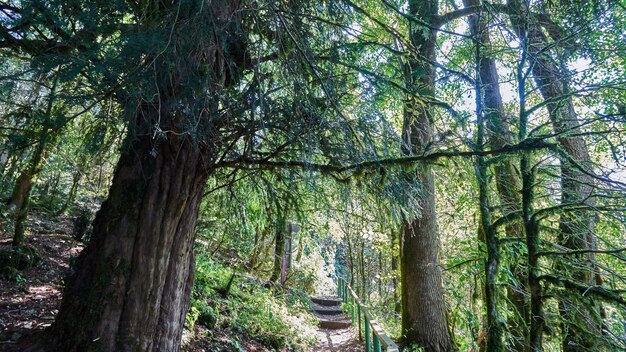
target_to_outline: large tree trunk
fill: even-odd
[[[477,42],[487,53],[480,57],[479,70],[479,77],[483,96],[482,100],[488,142],[491,149],[498,149],[512,143],[512,134],[504,110],[499,84],[499,77],[495,60],[488,54],[491,43],[488,26],[488,13],[482,13],[469,17],[471,31]],[[513,256],[509,269],[513,275],[514,282],[507,286],[507,297],[513,306],[515,315],[508,323],[508,330],[511,336],[509,343],[511,351],[526,351],[526,322],[528,318],[528,307],[525,297],[526,281],[527,279],[518,257],[520,252],[515,244],[510,254]],[[521,212],[521,182],[511,159],[507,158],[495,164],[496,185],[500,202],[500,208],[503,215]],[[508,237],[522,237],[524,233],[523,223],[511,223],[506,226],[505,231]],[[480,0],[463,0],[466,7],[477,6],[481,4]]]
[[[178,351],[194,275],[194,262],[192,250],[199,206],[206,180],[212,169],[219,140],[218,98],[221,90],[234,82],[232,73],[237,62],[233,51],[224,51],[220,40],[231,45],[242,44],[239,29],[241,1],[220,0],[206,4],[200,1],[184,3],[190,7],[181,10],[177,2],[146,2],[146,26],[155,26],[158,33],[166,33],[162,41],[168,45],[150,60],[150,81],[155,80],[157,88],[136,104],[128,102],[128,115],[133,113],[126,142],[115,172],[108,198],[95,216],[92,239],[78,259],[77,268],[66,287],[62,304],[54,324],[26,347],[27,351],[97,351],[101,352],[150,351]],[[170,30],[162,32],[165,19]],[[191,29],[195,31],[191,40],[187,34]],[[208,24],[202,15],[212,16]]]
[[[400,266],[401,270],[402,332],[405,344],[416,344],[431,352],[452,351],[452,346],[444,306],[441,271],[438,253],[439,245],[436,222],[434,178],[430,164],[419,164],[414,177],[419,189],[409,196],[414,199],[408,204],[416,204],[420,211],[418,218],[406,219],[402,227]],[[412,46],[420,52],[420,58],[413,56],[405,66],[405,78],[408,89],[424,97],[434,97],[435,83],[435,70],[432,64],[436,59],[435,49],[436,35],[434,31],[424,32],[424,28],[412,22],[410,26],[410,37]],[[413,95],[409,95],[405,104],[403,131],[403,151],[408,154],[422,154],[432,140],[432,128],[430,120],[432,113],[432,106],[419,103]],[[409,2],[410,14],[427,22],[433,23],[438,11],[437,0],[420,1],[413,0]]]
[[[539,25],[523,2],[515,0],[508,3],[519,16],[511,16],[511,20],[520,38],[524,41],[529,54],[533,77],[545,101],[555,135],[559,135],[558,141],[563,153],[560,157],[561,167],[561,204],[584,204],[592,207],[596,204],[593,197],[594,179],[591,175],[593,171],[588,150],[582,136],[570,136],[580,132],[580,124],[575,110],[566,76],[566,68],[555,58],[555,54],[547,48],[551,45]],[[601,307],[589,297],[582,294],[570,292],[559,299],[559,307],[562,318],[563,334],[563,351],[568,352],[586,351],[600,348],[599,339],[602,330]],[[577,211],[566,211],[561,214],[559,244],[571,250],[595,250],[595,219],[590,209]],[[593,254],[570,256],[568,264],[556,265],[561,270],[560,275],[567,275],[579,282],[590,287],[596,284],[594,263],[595,259]],[[578,168],[585,168],[586,173]]]
[[[46,333],[42,350],[50,351],[177,351],[193,281],[194,267],[192,248],[198,209],[207,175],[203,151],[187,138],[174,136],[160,142],[154,154],[149,135],[133,141],[120,158],[108,198],[96,216],[91,242],[79,257],[77,270],[65,290],[64,299],[55,323]]]

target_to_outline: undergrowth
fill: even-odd
[[[268,284],[250,275],[236,273],[229,267],[201,253],[197,257],[196,276],[186,323],[188,329],[197,333],[201,329],[193,329],[197,325],[203,326],[204,339],[217,343],[218,336],[228,336],[232,351],[244,350],[238,341],[251,341],[264,347],[270,351],[298,351],[307,350],[316,343],[316,321],[307,311],[309,300],[307,293],[297,290]],[[234,276],[229,289],[228,284],[233,274]]]

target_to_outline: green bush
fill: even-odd
[[[297,290],[263,287],[265,282],[248,275],[237,275],[228,294],[224,297],[221,292],[232,275],[232,270],[199,254],[197,260],[196,277],[189,311],[187,315],[187,327],[191,329],[197,324],[205,327],[210,330],[225,330],[224,333],[229,336],[244,336],[261,344],[270,350],[301,350],[306,345],[313,345],[316,341],[314,319],[307,313],[308,297],[304,292]]]

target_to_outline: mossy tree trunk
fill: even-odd
[[[546,104],[555,135],[557,135],[561,151],[560,157],[561,179],[561,204],[565,206],[570,205],[587,206],[591,208],[595,207],[593,169],[588,150],[583,137],[577,134],[581,132],[580,122],[574,106],[567,78],[567,68],[560,62],[550,42],[537,21],[531,14],[527,4],[518,0],[508,0],[514,14],[510,19],[518,35],[524,43],[527,50],[534,80]],[[585,351],[604,348],[599,338],[602,334],[602,307],[582,292],[570,292],[565,290],[565,295],[559,298],[559,308],[562,319],[563,348],[565,352]],[[595,250],[595,215],[589,210],[564,211],[560,217],[559,230],[559,244],[571,250]],[[556,263],[560,274],[589,287],[596,285],[596,269],[594,253],[587,253],[566,258],[566,263]]]
[[[482,94],[482,111],[484,115],[486,138],[491,149],[498,149],[512,143],[512,135],[509,122],[505,113],[499,85],[499,77],[495,61],[489,53],[491,44],[489,29],[489,13],[483,12],[469,17],[471,32],[481,49],[482,54],[479,61],[479,78]],[[509,266],[509,270],[513,273],[514,283],[507,286],[507,297],[514,310],[514,316],[508,323],[509,331],[512,336],[509,342],[510,350],[521,352],[527,350],[526,336],[528,313],[527,303],[525,298],[526,282],[526,275],[521,266],[521,258],[517,257],[521,254],[514,243]],[[521,213],[521,199],[520,195],[521,183],[512,159],[507,158],[495,164],[494,168],[496,184],[502,215]],[[524,236],[523,223],[509,223],[505,229],[506,236],[513,238]],[[463,0],[466,7],[477,6],[481,4],[480,0]]]
[[[489,192],[488,173],[488,167],[484,156],[477,156],[474,166],[479,192],[480,233],[484,235],[484,240],[487,250],[487,257],[485,261],[485,276],[484,299],[487,316],[486,323],[486,352],[501,352],[504,348],[502,339],[503,329],[500,317],[501,294],[498,283],[498,277],[500,269],[500,254],[499,241],[496,230],[492,224],[491,203]],[[486,121],[489,107],[486,106],[487,92],[483,78],[485,72],[485,64],[489,62],[484,56],[486,42],[488,38],[487,27],[483,13],[479,12],[469,18],[471,31],[474,38],[475,80],[476,122],[476,150],[481,151],[485,149]],[[476,6],[480,4],[476,2],[469,5]],[[497,87],[497,74],[494,81]],[[464,5],[468,5],[468,1],[466,0]],[[493,87],[491,89],[489,93],[493,93]],[[495,102],[492,96],[491,103]]]
[[[15,183],[9,203],[9,207],[13,209],[15,216],[15,228],[12,243],[13,247],[18,247],[22,245],[25,239],[25,223],[27,218],[30,205],[30,200],[31,192],[37,176],[43,168],[45,154],[49,144],[51,136],[47,128],[42,133],[33,153],[26,167],[19,175]]]

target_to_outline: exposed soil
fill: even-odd
[[[84,244],[73,239],[71,235],[71,224],[68,218],[63,217],[49,222],[36,214],[28,220],[27,227],[30,231],[25,243],[37,249],[41,259],[34,267],[24,270],[14,279],[0,279],[0,350],[4,350],[22,337],[43,329],[52,323],[57,312],[61,301],[63,281],[70,269],[69,263],[71,258],[77,256],[83,248]],[[7,233],[5,228],[0,227],[0,249],[9,249],[11,245],[11,233]]]

